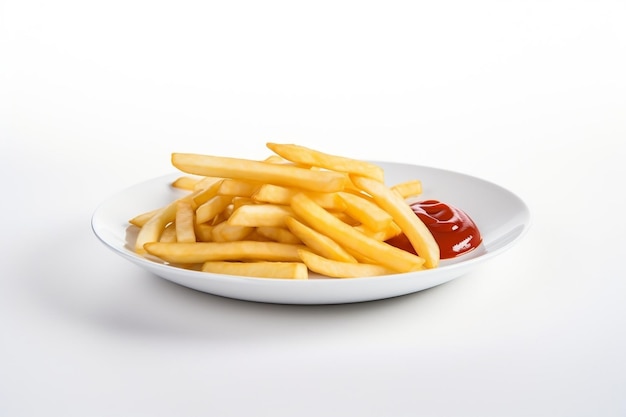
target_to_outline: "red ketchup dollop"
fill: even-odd
[[[437,200],[427,200],[416,202],[411,204],[411,208],[415,213],[424,223],[431,232],[439,246],[441,259],[450,259],[470,251],[479,246],[482,240],[479,230],[473,220],[463,211],[448,204],[443,203]],[[387,241],[387,243],[412,253],[416,253],[414,249],[406,236],[402,234]]]

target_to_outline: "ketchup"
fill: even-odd
[[[480,233],[476,225],[470,217],[460,209],[436,200],[426,200],[417,202],[411,204],[411,208],[431,232],[440,249],[440,259],[447,259],[452,258],[468,252],[479,246],[482,240]],[[415,254],[415,250],[405,235],[402,234],[386,241],[387,243]]]

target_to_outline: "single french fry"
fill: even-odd
[[[348,192],[339,192],[338,195],[346,204],[345,212],[352,217],[357,220],[369,229],[374,231],[385,230],[394,221],[391,215],[374,203],[367,199]]]
[[[189,200],[182,200],[177,203],[175,219],[176,231],[176,242],[195,242],[196,240],[194,225],[195,221],[195,213],[192,204]]]
[[[150,218],[154,216],[159,210],[160,209],[155,209],[138,215],[129,220],[129,223],[135,226],[140,227],[141,227],[150,220]]]
[[[288,186],[292,186],[314,191],[327,192],[333,192],[342,190],[348,180],[347,174],[334,171],[318,171],[282,164],[277,164],[245,159],[195,154],[172,153],[172,164],[181,171],[191,174],[248,180],[253,179],[259,182]]]
[[[357,230],[362,233],[376,240],[382,241],[386,241],[392,238],[397,236],[402,233],[401,229],[393,221],[389,226],[384,229],[380,230],[374,231],[368,228],[362,224],[353,227]]]
[[[407,237],[415,249],[418,255],[425,260],[424,266],[427,268],[433,268],[439,265],[440,255],[439,247],[432,234],[423,222],[413,211],[408,204],[400,194],[392,190],[383,184],[365,177],[357,176],[350,177],[354,184],[372,196],[379,206],[391,214],[395,222]]]
[[[296,244],[300,244],[303,242],[290,231],[286,228],[282,227],[262,226],[256,228],[256,232],[260,235],[270,240],[283,243]]]
[[[280,227],[284,227],[286,217],[293,215],[293,211],[289,206],[285,206],[269,204],[247,204],[236,209],[227,220],[228,224],[235,226],[242,226],[259,227],[263,226]]]
[[[181,176],[173,181],[172,183],[172,187],[180,189],[193,191],[200,180],[196,177],[186,176]]]
[[[213,227],[211,236],[213,242],[227,242],[244,240],[254,229],[253,227],[240,226],[236,226],[228,224],[229,223],[225,221],[218,224]]]
[[[259,202],[274,204],[286,205],[290,203],[291,198],[297,191],[292,188],[280,186],[272,184],[262,184],[259,188],[252,196],[253,200]]]
[[[304,194],[300,193],[292,198],[291,206],[298,217],[304,220],[309,226],[332,239],[345,248],[355,251],[371,259],[377,263],[399,272],[417,271],[421,269],[425,259],[415,255],[368,237],[335,217],[314,202]],[[378,183],[375,179],[371,181]]]
[[[339,261],[346,262],[357,263],[356,259],[339,244],[329,237],[311,228],[292,217],[288,217],[286,220],[286,224],[290,231],[304,243],[309,248],[315,252],[327,258]]]
[[[196,223],[204,223],[209,221],[216,217],[220,213],[229,206],[233,198],[230,196],[220,196],[216,195],[211,198],[196,209]]]
[[[297,252],[298,249],[303,249],[305,245],[296,245],[273,242],[263,242],[247,241],[221,242],[171,243],[152,242],[145,244],[145,250],[150,254],[170,263],[185,264],[194,264],[212,261],[236,261],[253,260],[299,262],[300,258]]]
[[[302,146],[293,144],[287,144],[267,143],[267,147],[277,154],[290,161],[315,167],[319,167],[335,171],[343,172],[365,176],[382,182],[384,179],[384,172],[382,168],[377,165],[368,162],[340,156],[328,154]]]
[[[258,183],[241,180],[226,179],[222,182],[217,194],[244,197],[251,197],[256,191],[260,186]]]
[[[212,261],[203,263],[202,270],[206,272],[221,274],[254,277],[270,278],[293,279],[304,280],[308,279],[308,270],[305,264],[300,262],[240,262],[218,261]]]
[[[414,179],[416,180],[411,180],[396,184],[389,188],[393,189],[400,194],[405,199],[410,197],[419,196],[422,192],[422,184],[421,180]]]
[[[397,272],[383,266],[375,264],[357,263],[351,263],[338,261],[325,258],[307,250],[299,250],[298,252],[302,260],[309,270],[331,278],[345,278],[362,277],[386,275],[398,273]]]

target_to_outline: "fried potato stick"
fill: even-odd
[[[291,279],[304,280],[308,279],[308,270],[305,264],[301,262],[241,262],[219,261],[211,261],[203,264],[202,271],[220,274],[254,277],[272,278]]]
[[[297,245],[274,242],[244,241],[236,241],[232,242],[207,242],[185,243],[170,243],[152,242],[145,245],[146,252],[167,262],[179,264],[196,264],[211,261],[227,261],[254,260],[299,262],[300,258],[297,252],[298,249],[303,249],[305,245]]]
[[[384,172],[382,168],[377,165],[368,162],[340,156],[325,153],[302,146],[293,144],[279,144],[269,142],[266,146],[277,154],[290,161],[301,164],[328,169],[330,170],[343,172],[365,176],[382,182],[384,179]]]
[[[342,190],[348,181],[347,174],[333,171],[319,171],[288,165],[270,163],[245,159],[185,153],[173,153],[171,159],[173,165],[180,170],[190,174],[247,180],[252,179],[259,182],[287,186],[299,187],[307,190],[323,192],[333,192]]]

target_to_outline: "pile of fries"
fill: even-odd
[[[222,274],[269,278],[308,279],[310,272],[333,278],[377,276],[409,272],[438,267],[439,248],[431,233],[409,206],[407,199],[421,194],[421,182],[417,179],[389,186],[385,184],[384,169],[373,163],[325,153],[294,144],[266,143],[272,154],[263,161],[196,154],[172,153],[172,164],[185,174],[173,182],[172,186],[189,191],[186,195],[161,208],[134,217],[129,223],[139,228],[135,245],[136,253],[155,257],[174,266]],[[416,251],[416,255],[388,244],[387,240],[400,234],[406,235]]]

